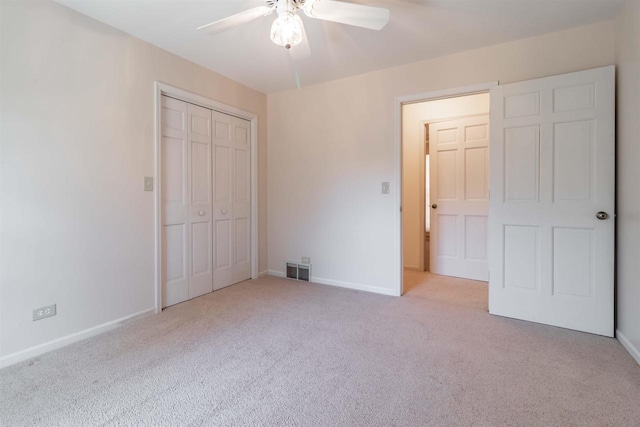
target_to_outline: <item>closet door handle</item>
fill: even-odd
[[[226,209],[222,209],[221,212],[224,216],[227,212],[227,210]]]
[[[201,210],[198,212],[199,217],[200,216],[204,216],[205,215],[205,211]]]

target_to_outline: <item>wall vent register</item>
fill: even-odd
[[[288,262],[286,265],[286,277],[288,278],[305,281],[310,281],[310,273],[311,265],[305,264],[300,264]]]

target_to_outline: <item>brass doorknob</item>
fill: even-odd
[[[437,209],[437,204],[433,204],[432,203],[431,208],[436,209]]]

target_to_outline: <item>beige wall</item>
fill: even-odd
[[[640,364],[640,167],[640,1],[627,1],[615,23],[615,50],[617,69],[617,219],[617,336]]]
[[[259,115],[259,183],[260,270],[267,268],[266,149],[267,101],[264,95],[55,3],[30,1],[16,2],[1,1],[1,92],[2,194],[0,355],[7,355],[154,307],[154,193],[142,191],[143,177],[154,174],[154,81],[160,81]],[[57,303],[58,316],[32,323],[32,308]]]
[[[475,50],[277,94],[266,96],[52,2],[1,2],[0,126],[1,161],[0,357],[153,307],[153,195],[141,191],[142,176],[153,175],[153,81],[158,80],[259,115],[259,181],[260,271],[282,272],[285,261],[311,256],[314,276],[328,283],[393,294],[396,279],[393,268],[395,225],[394,195],[380,195],[380,181],[394,181],[393,98],[400,96],[497,80],[503,83],[614,64],[614,26],[609,22]],[[639,293],[637,263],[640,254],[637,189],[638,139],[638,3],[631,2],[616,23],[616,58],[619,63],[618,148],[619,209],[618,326],[638,349],[640,345]],[[31,309],[56,302],[60,313],[50,320],[31,322]]]
[[[607,22],[420,62],[268,96],[269,120],[269,270],[282,273],[286,260],[299,261],[301,256],[311,256],[314,278],[330,283],[393,294],[397,284],[395,269],[395,245],[396,217],[394,195],[381,195],[381,181],[389,181],[394,189],[394,97],[499,80],[504,83],[614,64],[613,25]]]
[[[424,131],[424,122],[433,122],[451,118],[477,115],[489,113],[489,93],[481,94],[404,105],[402,109],[402,180],[403,234],[403,262],[405,268],[420,270],[424,268],[421,248],[424,248],[424,215],[430,215],[425,211],[424,190]]]

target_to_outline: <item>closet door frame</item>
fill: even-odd
[[[154,179],[155,183],[154,194],[154,223],[155,251],[154,255],[155,269],[155,312],[160,313],[162,309],[162,245],[161,234],[162,230],[161,187],[161,169],[162,157],[161,143],[162,139],[161,124],[162,97],[163,95],[243,119],[248,120],[251,124],[250,132],[251,202],[250,228],[251,238],[251,279],[258,279],[258,184],[257,175],[258,119],[257,115],[166,84],[156,81],[154,85],[155,98],[154,103],[155,128],[154,145],[155,156],[154,161]]]

